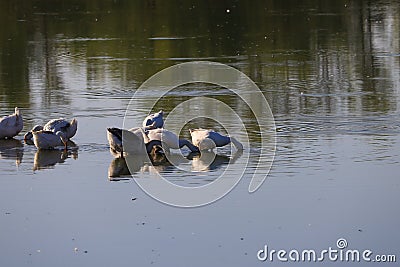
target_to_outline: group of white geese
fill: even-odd
[[[156,113],[151,114],[144,119],[142,127],[138,127],[127,130],[118,128],[107,128],[107,136],[111,152],[114,157],[119,157],[123,158],[127,155],[143,154],[148,153],[149,155],[169,153],[170,149],[179,149],[185,146],[192,152],[200,152],[206,150],[212,150],[217,147],[221,147],[231,143],[235,146],[237,150],[243,150],[243,146],[238,140],[231,136],[224,135],[209,129],[190,129],[192,141],[181,139],[174,133],[164,128],[163,110]],[[60,147],[67,149],[68,142],[77,132],[78,123],[75,118],[70,121],[60,118],[51,120],[44,125],[36,125],[24,135],[24,141],[33,141],[34,145],[39,149],[57,149]],[[23,129],[23,118],[17,106],[14,113],[0,119],[0,139],[11,139],[18,135]]]

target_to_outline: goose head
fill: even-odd
[[[15,112],[13,113],[17,116],[20,116],[20,112],[18,107],[15,107]]]

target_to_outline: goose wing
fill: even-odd
[[[64,119],[62,118],[58,118],[60,119],[55,119],[51,120],[47,123],[44,125],[43,129],[46,131],[58,132],[59,131],[66,132],[68,127],[70,127],[70,123]]]
[[[58,146],[62,146],[64,145],[60,137],[55,134],[54,132],[50,131],[46,131],[42,130],[44,131],[33,132],[34,142],[35,146],[40,149],[46,149],[53,148]]]
[[[17,118],[18,117],[15,114],[11,115],[5,116],[0,119],[0,125],[3,127],[12,127],[16,125],[18,121]]]
[[[163,117],[163,112],[162,110],[156,113],[152,114],[151,114],[144,119],[143,123],[143,127],[149,126],[153,126],[155,128],[162,128],[164,124]]]

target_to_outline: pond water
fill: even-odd
[[[375,254],[397,254],[400,243],[398,204],[400,200],[400,118],[399,114],[400,70],[400,8],[397,1],[332,1],[326,4],[319,1],[219,1],[169,2],[152,0],[144,1],[30,1],[18,2],[6,0],[0,4],[0,116],[10,114],[17,105],[24,117],[24,131],[13,140],[0,140],[0,266],[11,266],[250,266],[271,264],[257,260],[257,252],[266,245],[271,249],[314,249],[320,251],[335,246],[338,238],[346,238],[349,249],[372,250]],[[200,208],[186,209],[164,205],[144,193],[128,174],[123,161],[114,159],[109,150],[105,129],[111,126],[122,127],[125,111],[134,92],[145,80],[166,67],[195,60],[204,60],[224,63],[247,74],[262,91],[269,103],[275,119],[277,140],[275,158],[268,177],[259,190],[252,194],[247,191],[250,176],[246,176],[229,194],[217,202]],[[232,91],[214,85],[194,83],[180,86],[158,101],[153,110],[163,109],[168,115],[180,102],[198,96],[208,96],[224,102],[239,114],[249,134],[250,146],[244,148],[250,155],[250,170],[256,168],[255,161],[261,146],[253,114]],[[186,186],[204,185],[216,179],[232,162],[233,171],[242,172],[242,166],[232,161],[245,155],[233,155],[229,148],[215,150],[217,158],[212,166],[205,169],[198,159],[185,164],[200,172],[183,172],[177,168],[144,166],[134,177],[161,170],[171,182]],[[67,151],[41,151],[23,142],[23,132],[56,117],[77,118],[79,124],[74,146]],[[203,119],[189,123],[180,134],[188,139],[188,128],[199,126],[223,130],[216,121]],[[135,105],[138,123],[148,114],[152,95],[150,90],[143,101]],[[210,108],[211,115],[229,120],[229,116]],[[337,260],[335,266],[349,264]],[[272,265],[285,265],[275,259]],[[238,122],[231,120],[234,128]]]

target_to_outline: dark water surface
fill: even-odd
[[[69,151],[39,151],[23,142],[22,133],[13,140],[0,140],[0,266],[229,266],[282,265],[278,261],[259,263],[256,253],[267,244],[271,249],[321,249],[336,248],[336,239],[346,238],[350,249],[370,249],[376,254],[398,254],[400,243],[398,204],[400,200],[400,121],[399,110],[400,74],[400,6],[397,1],[194,1],[6,1],[0,3],[0,115],[10,114],[17,105],[24,116],[24,132],[34,126],[56,117],[77,118],[79,123],[78,133],[73,139],[77,146]],[[234,190],[220,201],[202,208],[182,209],[163,205],[146,195],[129,176],[109,178],[109,174],[127,174],[123,162],[113,159],[108,149],[105,128],[111,126],[122,126],[125,110],[135,90],[148,78],[166,67],[194,60],[204,60],[225,63],[245,73],[257,84],[268,100],[275,118],[277,137],[276,156],[268,178],[256,193],[248,194],[249,177],[245,177]],[[209,96],[225,102],[240,115],[248,130],[251,146],[245,149],[256,156],[260,148],[257,125],[249,109],[229,90],[205,84],[190,84],[179,87],[160,100],[155,108],[169,112],[181,102],[196,96]],[[198,172],[184,173],[173,167],[159,169],[173,182],[190,187],[211,182],[223,172],[232,156],[229,149],[221,148],[215,165],[204,169],[200,161],[184,163]],[[139,120],[147,115],[151,91],[136,110]],[[220,128],[216,122],[204,120],[184,127],[197,126]],[[154,172],[157,168],[144,166],[143,173]],[[346,262],[326,263],[341,266]],[[189,138],[187,131],[181,134]]]

